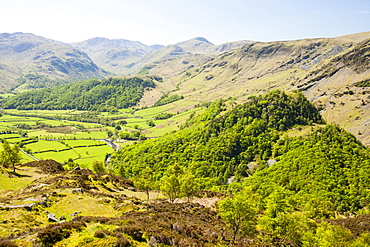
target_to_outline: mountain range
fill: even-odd
[[[330,38],[269,42],[239,41],[218,46],[201,37],[167,46],[148,46],[134,41],[97,38],[74,44],[66,44],[29,34],[0,34],[1,81],[3,90],[1,100],[2,147],[0,153],[0,246],[286,246],[367,246],[370,241],[369,209],[370,159],[370,32]],[[103,137],[111,148],[104,149]],[[44,157],[59,159],[62,164]]]
[[[250,42],[251,41],[246,41],[232,42],[219,45],[214,45],[206,39],[201,37],[197,37],[189,40],[166,46],[158,45],[147,46],[137,41],[132,41],[121,39],[94,38],[82,42],[70,44],[74,47],[84,52],[90,56],[97,65],[108,71],[110,71],[118,75],[121,74],[130,74],[135,73],[147,64],[171,58],[199,54],[216,54],[236,48],[240,47]]]
[[[137,41],[133,41],[121,39],[94,38],[81,42],[68,44],[27,33],[0,34],[0,90],[3,91],[17,89],[16,91],[21,91],[24,89],[31,89],[47,87],[60,84],[67,82],[79,81],[94,78],[102,78],[114,75],[130,74],[134,74],[147,64],[160,60],[187,55],[198,54],[217,54],[246,44],[249,41],[233,42],[220,45],[215,45],[203,38],[196,38],[173,45],[166,46],[158,45],[147,46]]]

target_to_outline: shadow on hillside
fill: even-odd
[[[11,177],[19,177],[17,178],[26,177],[32,177],[29,175],[21,174],[16,171],[16,172],[11,171],[13,172],[8,172],[8,176]]]

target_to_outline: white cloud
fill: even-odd
[[[370,11],[357,11],[357,13],[368,14],[370,14]]]

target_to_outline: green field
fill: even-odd
[[[203,110],[203,108],[194,108],[194,102],[184,99],[169,104],[156,107],[151,107],[143,109],[122,109],[117,112],[92,112],[72,110],[3,110],[3,114],[0,118],[0,132],[5,133],[0,135],[0,139],[6,139],[10,143],[18,143],[25,150],[38,159],[52,159],[62,163],[66,162],[71,159],[76,163],[89,167],[95,160],[100,161],[104,161],[107,155],[115,151],[102,140],[108,138],[108,133],[118,135],[113,137],[113,139],[117,138],[120,132],[137,132],[148,137],[158,137],[170,132],[178,129],[186,120],[192,114]],[[170,118],[161,120],[155,120],[155,116],[162,113],[171,113],[175,115]],[[123,119],[127,124],[114,127],[93,122],[95,121],[106,124],[110,122],[117,125]],[[121,147],[132,144],[136,140],[125,140],[116,144]],[[22,162],[32,161],[32,158],[22,153]],[[87,117],[89,122],[71,121],[71,119],[81,119],[81,117]],[[154,121],[155,127],[148,126],[148,120]]]
[[[41,160],[50,159],[52,159],[58,162],[62,163],[68,161],[68,159],[74,159],[72,160],[79,158],[78,154],[72,149],[64,151],[58,152],[51,151],[53,152],[43,152],[45,153],[34,154],[35,157]]]
[[[39,140],[38,142],[25,145],[27,148],[32,150],[32,152],[38,152],[46,150],[52,150],[57,151],[62,150],[68,148],[67,146],[57,141],[49,141]]]

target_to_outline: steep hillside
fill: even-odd
[[[296,88],[302,91],[320,108],[325,119],[330,122],[338,124],[357,136],[365,145],[370,145],[370,85],[366,84],[370,77],[370,39],[366,39],[334,57],[334,58],[327,61],[321,66],[313,70],[295,85]]]
[[[20,33],[9,34],[4,33],[0,35],[0,90],[4,91],[22,85],[27,88],[40,88],[53,85],[52,80],[74,81],[92,78],[101,78],[107,75],[106,72],[102,71],[86,54],[66,44],[56,41],[37,36],[32,34]]]
[[[137,62],[144,56],[161,48],[163,46],[157,45],[151,46],[147,46],[137,41],[133,41],[121,39],[112,39],[112,40],[105,38],[94,38],[81,42],[70,44],[74,47],[88,54],[93,61],[99,66],[104,69],[118,74],[123,74],[127,71]]]
[[[190,68],[204,64],[204,63],[213,59],[220,53],[236,49],[253,42],[251,41],[239,41],[226,43],[219,45],[214,45],[206,39],[201,37],[197,37],[186,41],[180,42],[174,45],[166,46],[156,52],[149,54],[140,61],[136,66],[136,68],[143,67],[143,70],[147,73],[154,74],[158,74],[166,78],[168,78],[183,72]]]

